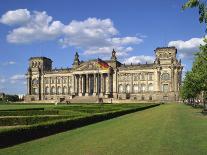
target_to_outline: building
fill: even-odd
[[[102,61],[109,65],[109,69],[102,69],[98,67],[97,60],[81,61],[80,62],[78,53],[76,53],[72,67],[63,69],[52,69],[52,60],[45,57],[33,57],[29,59],[29,67],[26,75],[27,79],[27,90],[26,101],[35,101],[39,100],[44,101],[68,101],[72,102],[76,99],[80,99],[78,101],[84,100],[88,97],[93,98],[101,98],[106,101],[112,99],[117,102],[125,100],[132,101],[161,101],[165,100],[172,101],[179,101],[179,91],[181,83],[181,76],[182,72],[181,59],[179,62],[176,57],[177,51],[176,47],[162,47],[155,50],[156,57],[154,63],[148,64],[133,64],[127,65],[123,64],[117,60],[116,53],[113,49],[112,55],[110,60],[106,60]]]
[[[0,101],[4,100],[5,98],[5,93],[0,92]]]

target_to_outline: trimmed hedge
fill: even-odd
[[[37,125],[27,126],[29,127],[17,128],[8,130],[0,132],[0,148],[11,146],[17,144],[42,137],[47,136],[64,131],[65,131],[80,127],[94,123],[106,120],[120,116],[134,112],[143,110],[154,107],[160,105],[158,104],[153,104],[155,105],[150,105],[148,106],[130,109],[103,113],[99,114],[95,114],[90,116],[80,117],[72,119],[68,119],[55,121],[44,123]]]
[[[26,116],[41,115],[58,115],[59,113],[59,111],[57,110],[28,110],[24,111],[20,110],[15,111],[13,110],[3,110],[5,111],[0,111],[0,116]]]
[[[44,110],[44,108],[26,108],[22,109],[4,109],[0,110],[1,111],[25,111],[38,110]]]
[[[47,121],[55,120],[59,119],[68,118],[68,116],[60,116],[56,115],[58,116],[22,116],[24,117],[19,116],[3,117],[0,118],[0,126],[8,126],[23,125],[30,125],[39,123]]]

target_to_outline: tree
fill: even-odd
[[[195,56],[195,61],[193,62],[192,71],[186,74],[186,76],[184,80],[183,85],[181,89],[181,95],[184,99],[188,98],[195,97],[202,93],[203,95],[204,105],[204,109],[207,97],[207,39],[205,35],[204,40],[204,45],[200,45],[200,50]],[[207,7],[205,2],[201,0],[189,0],[182,6],[183,10],[187,9],[188,8],[198,8],[199,12],[199,19],[200,23],[205,23],[206,28],[205,28],[207,33]]]
[[[199,19],[200,23],[205,23],[207,25],[207,9],[206,2],[201,0],[189,0],[182,6],[183,10],[184,10],[188,8],[198,8],[199,12]],[[207,31],[207,26],[206,27],[206,33]]]

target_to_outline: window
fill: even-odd
[[[46,87],[45,90],[45,94],[49,94],[50,92],[50,91],[49,87]]]
[[[141,80],[145,80],[145,75],[143,74],[145,73],[141,74]]]
[[[33,92],[36,96],[38,93],[38,88],[33,88]]]
[[[169,87],[168,84],[163,84],[163,92],[168,92],[169,91]]]
[[[133,90],[134,93],[138,93],[139,89],[138,90],[138,85],[134,85]]]
[[[61,77],[58,77],[57,79],[57,83],[60,84],[61,82]]]
[[[72,92],[72,88],[70,86],[69,88],[69,94],[73,93]]]
[[[164,73],[161,75],[161,79],[165,81],[170,80],[170,75],[168,73]]]
[[[51,84],[54,84],[55,82],[55,78],[51,78]]]
[[[144,96],[143,97],[142,95],[141,100],[144,100]]]
[[[152,96],[149,96],[149,100],[152,100]]]
[[[152,81],[152,73],[149,73],[148,78],[149,81]]]
[[[126,93],[130,93],[130,85],[126,85]]]
[[[62,94],[62,90],[61,87],[58,87],[57,90],[57,94]]]
[[[67,87],[64,86],[63,89],[63,94],[67,94]]]
[[[51,93],[53,94],[57,93],[56,92],[54,85],[51,89]]]
[[[151,82],[148,86],[148,90],[151,91],[153,91],[153,84]]]
[[[146,85],[145,84],[141,84],[141,90],[142,92],[146,91]]]
[[[122,93],[124,92],[124,88],[123,85],[119,85],[119,92]]]
[[[38,79],[33,79],[32,82],[33,85],[37,85],[39,83]]]

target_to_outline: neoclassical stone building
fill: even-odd
[[[182,69],[181,62],[176,59],[177,49],[174,47],[162,47],[155,50],[156,57],[154,63],[139,64],[139,63],[127,65],[121,63],[117,60],[116,53],[113,49],[112,55],[110,60],[103,60],[109,65],[109,69],[102,69],[98,67],[97,60],[81,61],[80,62],[78,53],[76,52],[72,68],[58,69],[52,69],[52,60],[45,57],[33,57],[29,59],[29,67],[26,75],[27,79],[27,90],[26,101],[36,101],[40,100],[45,101],[71,101],[69,102],[78,101],[87,101],[86,98],[101,98],[106,101],[112,98],[116,102],[125,100],[130,101],[161,101],[165,100],[172,101],[179,101],[179,90],[181,83],[181,79]]]

